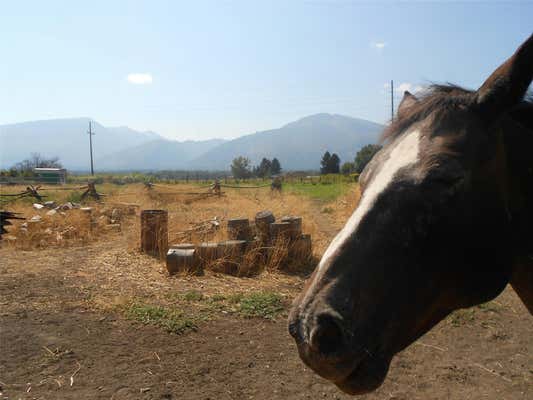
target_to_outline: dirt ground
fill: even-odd
[[[290,302],[303,286],[304,277],[285,275],[281,273],[265,273],[258,277],[242,278],[213,274],[200,277],[167,277],[162,263],[131,250],[122,236],[116,236],[81,247],[24,251],[6,247],[0,250],[0,399],[351,399],[306,368],[298,357],[294,343],[287,332],[286,317]],[[511,289],[507,288],[501,296],[487,304],[455,313],[395,358],[385,384],[375,393],[360,397],[364,399],[533,399],[533,319]],[[176,296],[194,289],[207,296],[235,292],[274,291],[284,297],[285,311],[273,320],[258,318],[245,318],[237,313],[216,310],[198,324],[198,328],[179,335],[169,333],[160,327],[132,321],[123,313],[123,306],[133,301],[175,307],[194,313],[197,305],[176,300]],[[333,234],[340,225],[321,213],[317,229]]]

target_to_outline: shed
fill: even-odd
[[[67,171],[63,168],[34,168],[34,173],[39,177],[41,182],[49,184],[65,184],[66,182]]]

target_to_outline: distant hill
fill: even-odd
[[[56,119],[26,122],[0,126],[0,167],[7,168],[20,161],[29,157],[30,153],[35,152],[48,157],[58,156],[63,165],[71,169],[88,169],[90,164],[89,157],[89,147],[88,128],[89,118],[74,118],[70,119]],[[92,129],[95,133],[93,144],[94,153],[96,157],[112,154],[123,149],[156,140],[161,138],[158,134],[151,132],[141,132],[125,127],[105,127],[93,120]]]
[[[256,133],[225,142],[193,160],[190,164],[190,168],[215,170],[228,169],[233,158],[240,155],[249,157],[253,164],[257,164],[263,156],[269,158],[278,157],[284,170],[298,170],[319,169],[320,159],[326,150],[337,153],[342,161],[353,161],[357,151],[366,144],[377,142],[379,135],[383,129],[382,125],[365,120],[339,115],[323,113],[309,116],[288,124],[280,128]]]
[[[303,170],[318,169],[321,157],[326,150],[337,153],[342,162],[353,160],[357,151],[364,145],[376,142],[384,126],[372,122],[340,115],[315,114],[290,123],[278,129],[259,132],[228,141],[217,139],[202,141],[177,141],[165,139],[153,132],[139,132],[127,127],[105,127],[93,120],[95,167],[97,171],[183,169],[229,170],[232,159],[240,155],[249,157],[255,165],[264,157],[279,159],[284,170]],[[34,151],[48,157],[57,156],[66,168],[73,170],[87,170],[90,164],[88,146],[88,118],[77,118],[36,121],[0,126],[0,167],[6,168],[26,158]]]
[[[152,141],[119,151],[108,156],[97,159],[95,164],[99,170],[110,170],[114,171],[127,170],[159,170],[182,169],[188,169],[191,160],[203,154],[225,142],[223,139],[215,139],[203,141],[187,141],[181,142],[163,139],[157,139]]]

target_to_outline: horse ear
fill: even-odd
[[[404,94],[402,99],[398,107],[398,111],[397,112],[398,116],[400,116],[410,107],[418,102],[418,99],[412,94],[408,91],[404,91]]]
[[[525,94],[533,78],[533,35],[531,35],[506,62],[496,69],[477,91],[476,99],[477,105],[484,116],[490,119],[495,119],[510,108],[521,101]]]

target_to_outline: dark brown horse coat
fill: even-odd
[[[454,310],[479,304],[496,297],[509,282],[533,314],[533,104],[524,97],[533,77],[533,35],[513,55],[495,71],[477,91],[470,91],[451,85],[433,86],[420,99],[406,92],[394,121],[384,133],[384,147],[370,162],[360,177],[362,196],[357,209],[327,249],[301,295],[296,299],[289,318],[289,331],[296,341],[302,360],[320,375],[330,380],[347,393],[358,394],[377,389],[385,379],[392,357],[410,344]]]

